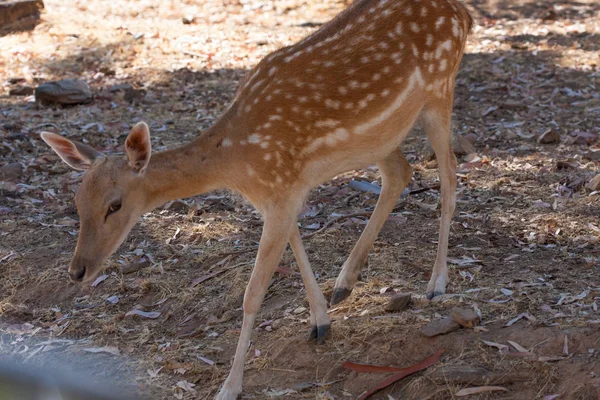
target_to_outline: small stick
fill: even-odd
[[[309,238],[324,230],[328,228],[335,223],[340,221],[344,219],[362,216],[365,216],[370,217],[372,214],[372,212],[360,212],[356,213],[339,216],[327,222],[324,226],[317,230],[313,232],[303,235],[302,236],[303,239]]]

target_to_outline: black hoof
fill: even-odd
[[[323,325],[321,326],[313,326],[310,332],[308,339],[308,341],[311,341],[316,339],[316,345],[320,345],[324,344],[326,335],[330,328],[330,325]]]
[[[330,304],[333,305],[337,304],[341,302],[351,295],[352,289],[340,288],[338,288],[334,290],[334,291]]]
[[[435,291],[433,292],[428,292],[426,293],[426,297],[430,300],[431,300],[435,297],[441,296],[445,294],[445,293]]]

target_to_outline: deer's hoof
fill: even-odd
[[[313,326],[309,334],[308,341],[311,341],[316,339],[316,343],[317,345],[321,345],[325,343],[325,338],[330,328],[330,325],[328,324],[329,325]]]
[[[349,297],[352,292],[352,289],[340,288],[335,288],[334,291],[330,304],[333,305],[337,304]]]

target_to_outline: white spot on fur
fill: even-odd
[[[230,139],[226,138],[222,140],[221,145],[224,147],[231,147],[232,145],[232,141]]]
[[[390,89],[386,89],[388,88],[384,89],[381,93],[382,98],[383,97],[387,97],[390,93]]]
[[[412,31],[416,33],[417,33],[421,30],[420,29],[417,23],[413,22],[411,22],[410,26]]]
[[[264,160],[267,161],[271,160],[272,156],[270,153],[266,153],[263,157]]]
[[[427,34],[426,39],[426,44],[429,48],[433,43],[433,35],[431,34]]]
[[[395,34],[399,36],[402,35],[403,29],[402,22],[398,22],[396,25],[394,30]]]
[[[442,72],[446,70],[447,66],[447,60],[445,59],[443,59],[440,61],[439,70]]]
[[[435,24],[435,29],[438,30],[444,22],[445,21],[445,17],[444,16],[440,16],[437,20]]]
[[[344,128],[339,128],[325,136],[325,143],[330,146],[334,146],[336,144],[341,141],[344,141],[348,139],[349,135],[348,131]]]
[[[452,18],[452,32],[454,37],[459,37],[460,34],[458,25],[458,21],[454,18]]]
[[[248,137],[248,143],[255,144],[257,144],[261,142],[261,140],[262,136],[259,134],[253,134]]]
[[[436,59],[440,59],[444,50],[450,51],[452,47],[452,41],[449,39],[439,45],[436,50],[435,57]]]
[[[324,103],[326,107],[335,109],[339,109],[340,105],[340,103],[341,102],[330,99],[326,99]]]
[[[336,120],[331,119],[327,119],[325,120],[318,121],[315,123],[315,127],[321,128],[322,127],[326,127],[331,128],[335,127],[340,124],[340,122]]]
[[[412,44],[413,55],[417,58],[419,57],[419,52],[415,44]]]

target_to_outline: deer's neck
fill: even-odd
[[[230,148],[222,146],[223,131],[216,126],[205,132],[192,142],[177,148],[153,154],[147,169],[145,179],[145,188],[147,195],[147,203],[146,208],[150,210],[168,201],[181,198],[185,198],[221,188],[228,188],[235,186],[233,180],[236,175],[235,166],[227,161],[231,159]]]

